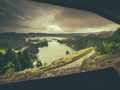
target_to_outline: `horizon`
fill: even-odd
[[[113,31],[106,31],[94,32],[82,32],[84,33],[78,32],[68,32],[64,33],[66,32],[60,33],[52,33],[40,32],[0,32],[0,34],[5,33],[9,33],[22,34],[32,34],[30,33],[35,34],[89,34],[100,33],[109,32],[113,32],[113,33],[117,30]]]

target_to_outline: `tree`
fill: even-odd
[[[120,28],[118,28],[114,33],[112,37],[113,41],[117,43],[120,42]]]
[[[29,53],[27,50],[24,50],[23,53],[22,58],[23,56],[23,63],[25,63],[21,65],[24,65],[24,69],[27,68],[32,68],[33,66],[32,62],[30,58]]]
[[[103,40],[102,39],[96,47],[97,52],[100,52],[100,54],[110,54],[116,51],[116,47],[114,43],[112,42],[110,42]]]
[[[5,71],[4,67],[5,63],[4,63],[2,58],[0,58],[0,75],[4,73]]]
[[[42,62],[39,60],[38,59],[36,66],[37,67],[38,67],[42,66]]]
[[[3,60],[4,55],[0,52],[0,67],[3,67],[5,64]]]
[[[66,54],[66,55],[70,54],[70,53],[67,49]]]
[[[15,52],[11,49],[11,48],[7,50],[5,55],[3,59],[3,60],[6,64],[10,62],[15,65],[14,66],[14,67],[16,71],[20,71],[21,69],[21,65],[19,61]]]
[[[22,68],[22,70],[25,69],[26,65],[26,63],[24,63],[23,55],[22,52],[18,52],[18,58]]]

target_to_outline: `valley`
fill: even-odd
[[[102,33],[104,32],[98,33],[74,34],[75,33],[69,34],[46,34],[38,33],[40,34],[30,33],[26,34],[8,33],[1,33],[0,40],[1,41],[0,46],[0,70],[1,68],[0,75],[0,82],[3,83],[8,83],[21,81],[28,80],[38,79],[51,77],[69,74],[83,72],[100,69],[108,67],[112,67],[116,68],[117,71],[120,72],[119,61],[120,63],[119,54],[120,46],[119,42],[120,32],[119,34],[120,29],[119,29],[114,32],[108,32]]]

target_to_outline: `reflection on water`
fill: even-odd
[[[55,60],[57,60],[62,57],[66,55],[66,52],[67,50],[71,52],[74,52],[74,50],[67,46],[59,43],[55,40],[52,39],[51,42],[48,42],[48,47],[39,48],[38,58],[42,61],[43,65],[45,63],[49,63]]]

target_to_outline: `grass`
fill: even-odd
[[[1,48],[0,52],[3,54],[7,53],[6,52],[6,50],[2,50]]]
[[[98,65],[95,63],[99,63],[107,57],[107,55],[96,55],[93,59],[89,60],[84,60],[82,63],[81,68],[80,66],[80,71],[88,71],[96,68],[96,67],[100,68],[100,67],[95,65]]]
[[[27,46],[23,47],[23,48],[19,50],[15,50],[13,49],[14,52],[18,53],[19,52],[23,52],[26,48],[27,50],[28,46]]]

